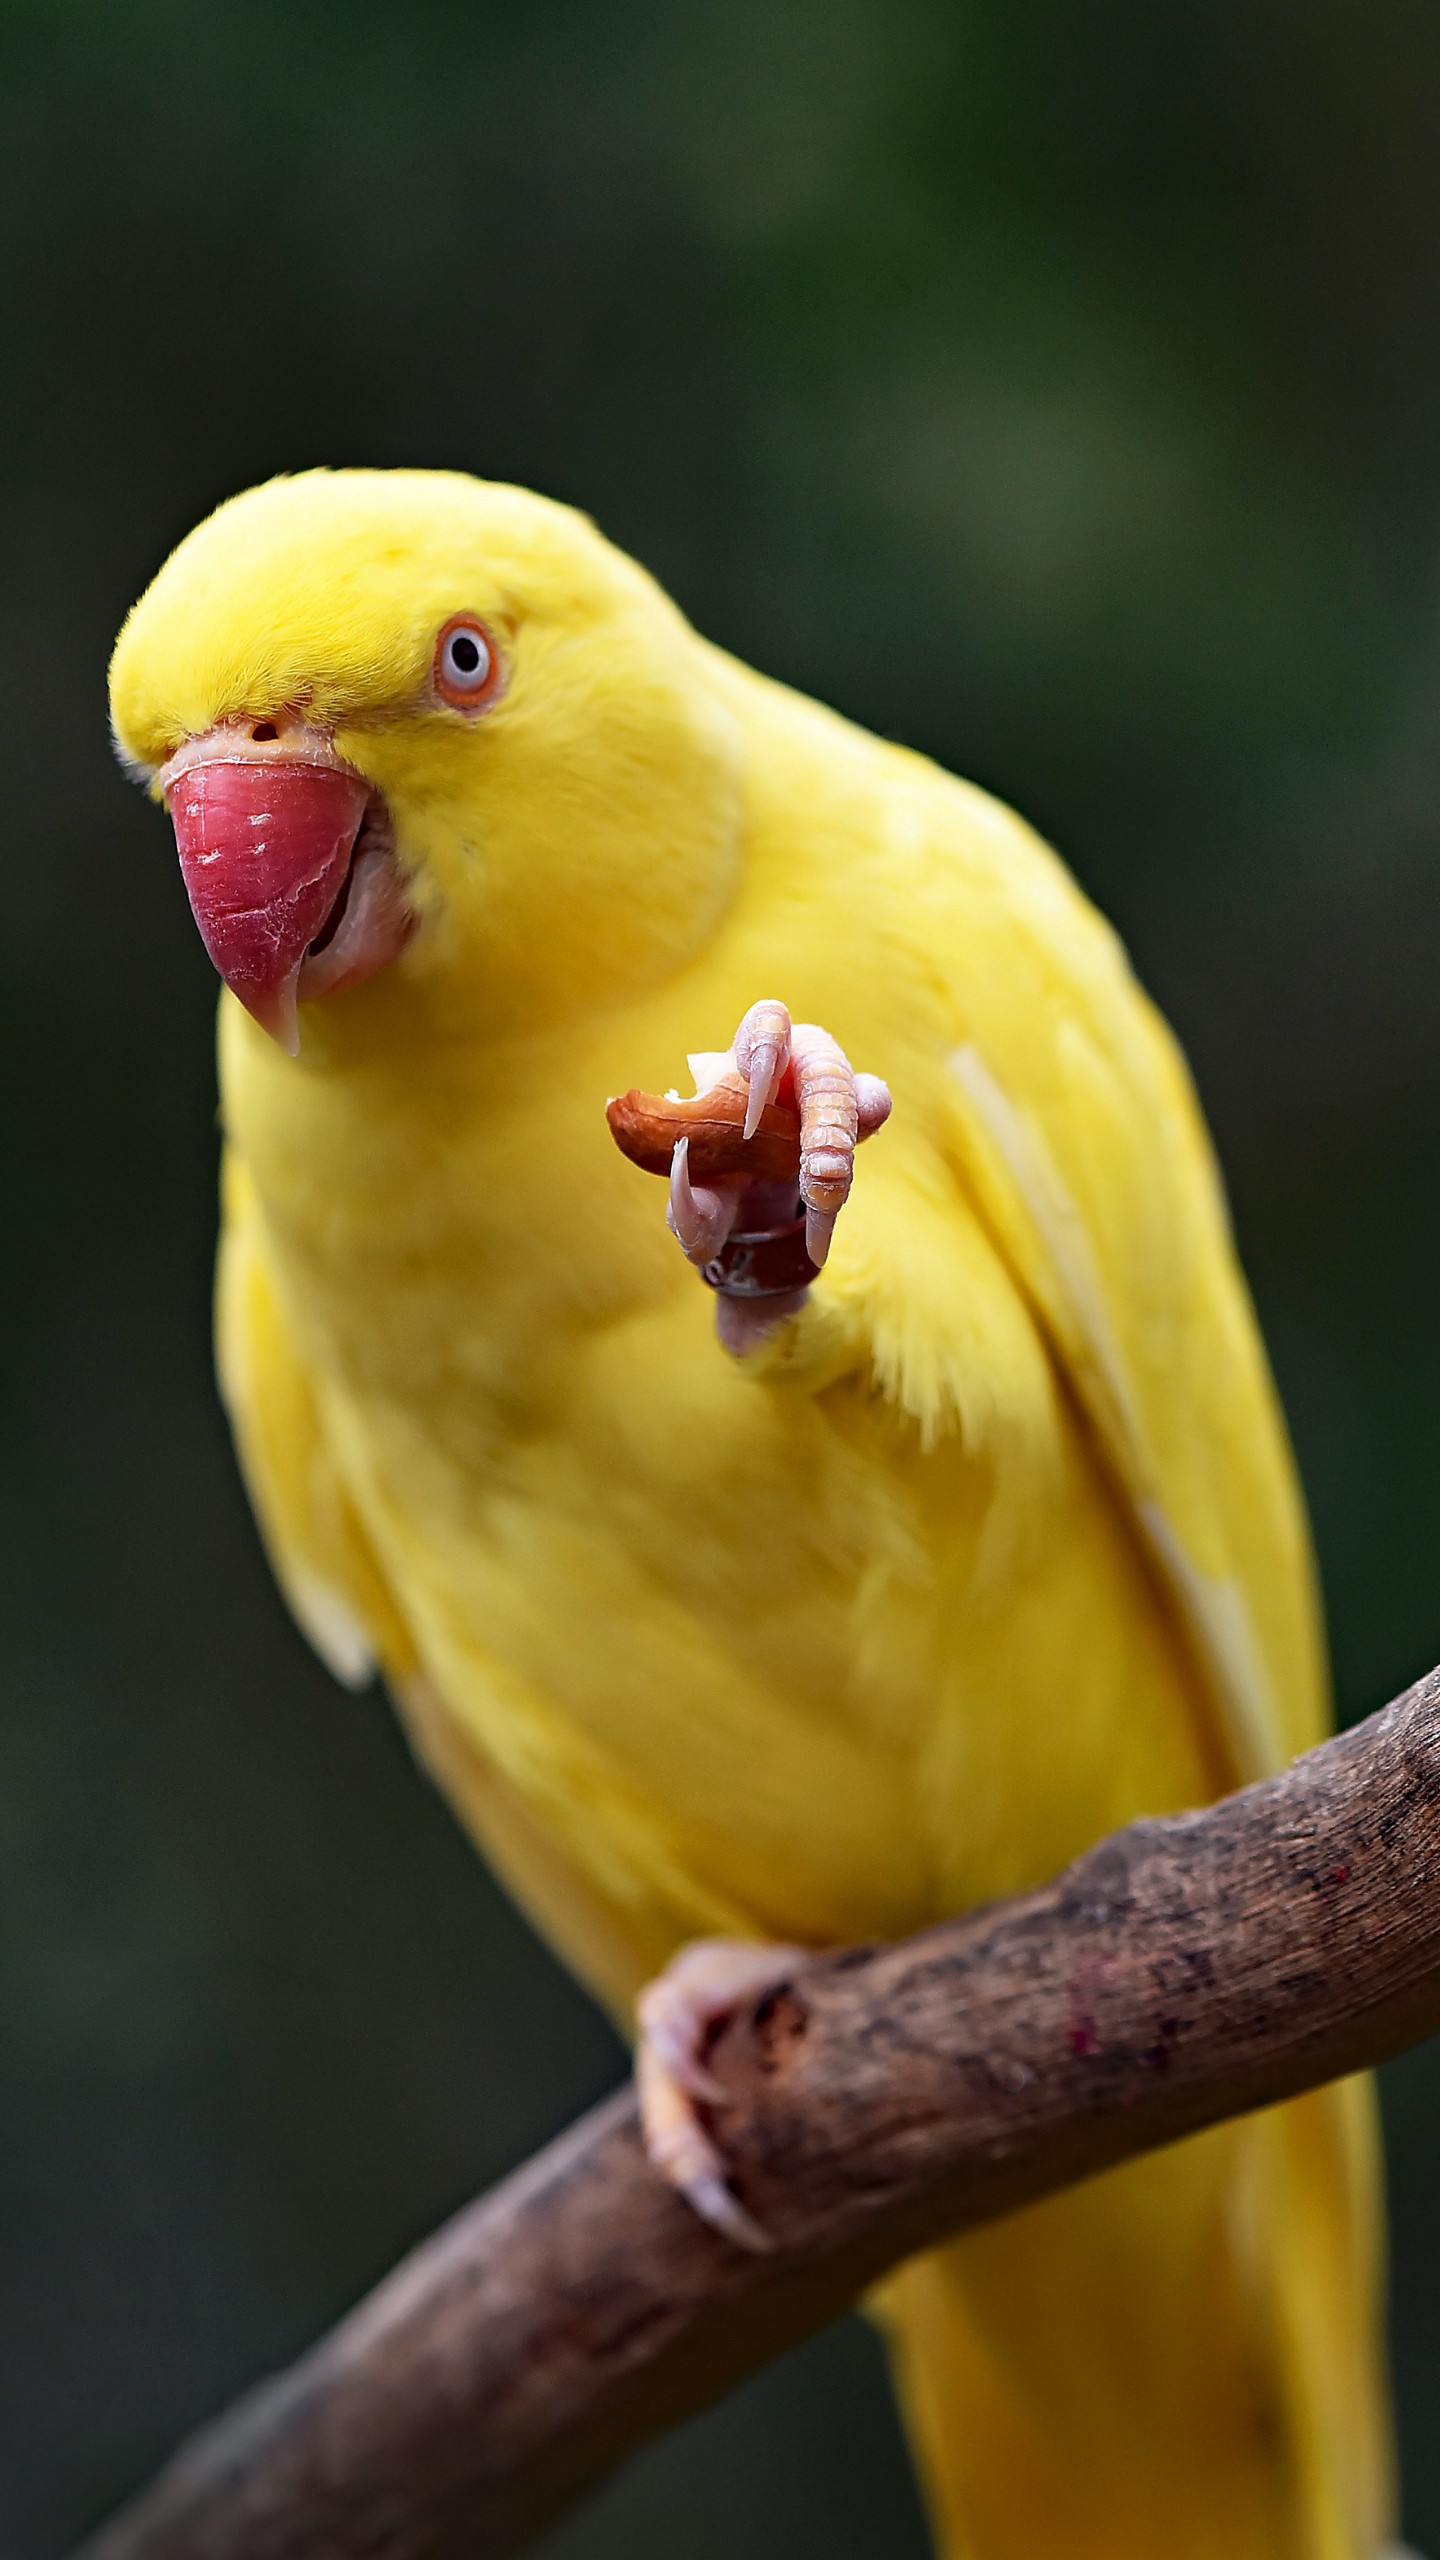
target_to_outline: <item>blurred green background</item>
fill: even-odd
[[[618,2074],[614,2042],[505,1906],[410,1763],[382,1702],[335,1691],[286,1623],[256,1549],[213,1397],[206,1337],[214,1162],[211,983],[163,826],[108,760],[102,679],[114,628],[175,538],[233,488],[315,460],[462,465],[576,500],[657,572],[703,629],[751,660],[996,787],[1052,835],[1117,923],[1188,1046],[1212,1118],[1316,1515],[1343,1713],[1365,1711],[1440,1656],[1440,1323],[1440,14],[1429,1],[712,0],[317,7],[11,0],[0,33],[4,405],[0,405],[0,656],[6,1354],[0,1817],[0,2554],[47,2560],[231,2391],[296,2350],[444,2212],[539,2142]],[[916,2560],[923,2541],[872,2343],[853,2321],[639,2464],[548,2546],[557,2557]],[[1387,2076],[1396,2229],[1394,2329],[1412,2537],[1440,2552],[1440,2056],[1420,2054]]]

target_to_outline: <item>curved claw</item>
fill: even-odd
[[[805,1212],[805,1239],[807,1255],[818,1271],[824,1267],[833,1238],[838,1212],[818,1210],[807,1204]]]
[[[719,2174],[709,2174],[682,2186],[680,2191],[693,2211],[713,2228],[736,2244],[756,2254],[772,2253],[775,2243],[762,2225],[747,2211]]]
[[[792,1028],[788,1009],[777,1000],[764,999],[750,1007],[734,1035],[733,1053],[737,1070],[748,1079],[748,1101],[743,1133],[746,1140],[753,1136],[765,1107],[773,1100],[791,1056]]]
[[[670,2114],[652,2076],[645,2073],[643,2053],[640,2083],[643,2133],[647,2155],[661,2176],[706,2223],[739,2246],[758,2254],[769,2252],[774,2244],[760,2223],[743,2206],[727,2182],[722,2154],[690,2114]]]
[[[690,1260],[702,1266],[718,1252],[729,1234],[735,1214],[735,1199],[708,1186],[692,1184],[688,1166],[689,1139],[677,1140],[673,1153],[666,1221]]]

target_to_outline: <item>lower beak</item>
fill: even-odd
[[[185,884],[200,933],[217,970],[245,1008],[291,1055],[299,1051],[296,985],[306,956],[344,891],[349,866],[370,793],[361,778],[332,764],[241,756],[205,758],[176,770],[166,789]]]

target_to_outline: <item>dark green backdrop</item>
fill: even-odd
[[[1428,0],[822,0],[207,7],[12,0],[0,36],[4,400],[0,407],[0,948],[6,1231],[0,2183],[0,2552],[44,2560],[229,2392],[297,2348],[444,2211],[552,2131],[620,2068],[611,2038],[511,1917],[408,1762],[383,1706],[334,1691],[285,1622],[253,1542],[210,1386],[206,1332],[214,1157],[209,980],[162,825],[108,761],[102,677],[116,623],[175,538],[232,488],[313,460],[460,464],[579,500],[729,647],[998,788],[1054,836],[1119,925],[1187,1042],[1214,1123],[1315,1511],[1344,1713],[1363,1711],[1439,1656],[1440,744],[1440,15]],[[643,2463],[551,2546],[568,2555],[914,2556],[921,2537],[871,2343],[853,2322]],[[1440,2551],[1439,2059],[1421,2054],[1388,2077],[1396,2220],[1395,2334],[1413,2536]]]

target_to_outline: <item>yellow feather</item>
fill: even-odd
[[[239,498],[184,543],[125,626],[112,674],[120,749],[145,770],[221,716],[302,709],[386,795],[421,929],[383,977],[303,1011],[300,1057],[286,1057],[226,998],[220,1047],[230,1178],[220,1300],[220,1364],[257,1510],[298,1617],[343,1672],[382,1660],[426,1759],[512,1887],[616,2015],[686,1936],[720,1930],[821,1943],[897,1933],[1040,1879],[1115,1824],[1189,1803],[1274,1765],[1324,1729],[1324,1674],[1308,1545],[1286,1445],[1185,1069],[1109,934],[1050,852],[994,801],[722,657],[583,519],[521,493],[440,474],[310,474]],[[1371,2560],[1388,2504],[1373,2131],[1354,2090],[1221,2131],[916,2263],[883,2300],[944,2547],[977,2560]],[[808,1306],[742,1365],[718,1350],[706,1296],[662,1229],[658,1189],[614,1154],[602,1104],[632,1082],[662,1088],[763,994],[824,1025],[896,1094]],[[468,726],[425,695],[434,630],[462,608],[490,621],[508,658],[503,700]]]

